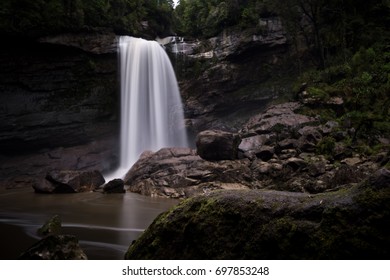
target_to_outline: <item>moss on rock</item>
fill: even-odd
[[[390,255],[390,203],[390,186],[386,183],[378,187],[376,177],[390,174],[388,170],[383,173],[379,172],[364,183],[332,192],[315,195],[264,190],[218,191],[186,200],[173,209],[160,215],[138,240],[131,246],[126,254],[125,259],[387,259]]]

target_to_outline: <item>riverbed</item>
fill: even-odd
[[[162,198],[153,198],[131,193],[106,195],[101,193],[91,192],[87,193],[47,195],[37,194],[32,190],[20,189],[13,190],[0,190],[0,259],[17,259],[21,253],[40,239],[36,231],[50,218],[54,215],[59,215],[62,221],[63,233],[75,235],[79,240],[82,247],[89,259],[99,259],[108,260],[123,259],[124,255],[132,241],[138,238],[159,214],[167,210],[179,202],[175,200]]]

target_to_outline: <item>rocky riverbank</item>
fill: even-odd
[[[270,189],[306,193],[319,193],[340,188],[347,184],[358,183],[383,166],[388,163],[390,154],[386,150],[371,157],[364,156],[356,152],[343,141],[348,135],[348,131],[341,127],[335,122],[320,123],[318,119],[297,113],[303,105],[297,102],[291,102],[272,106],[263,113],[252,117],[237,134],[220,131],[203,132],[198,135],[197,150],[177,148],[171,148],[163,149],[155,153],[145,152],[127,174],[124,180],[130,191],[147,195],[177,198],[184,198],[206,193],[216,189]],[[338,141],[332,142],[334,136]]]

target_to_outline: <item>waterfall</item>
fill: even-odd
[[[119,42],[121,106],[120,164],[119,169],[107,177],[123,177],[144,151],[156,151],[164,147],[188,147],[183,111],[180,94],[174,71],[168,56],[158,42],[125,36],[121,36]]]

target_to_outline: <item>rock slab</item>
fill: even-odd
[[[388,259],[390,255],[390,187],[388,183],[389,170],[380,170],[365,182],[337,191],[314,195],[266,190],[219,191],[185,200],[175,208],[160,215],[144,233],[129,249],[125,257],[127,259]]]
[[[33,187],[36,193],[75,193],[92,191],[100,186],[105,183],[105,179],[99,171],[63,171],[52,171],[47,174],[45,179],[35,183]]]

